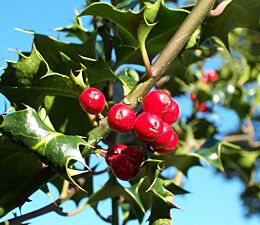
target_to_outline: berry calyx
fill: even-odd
[[[147,142],[152,142],[159,138],[163,129],[163,122],[161,118],[157,115],[150,112],[143,112],[137,117],[134,125],[134,129],[137,136],[138,137],[143,140]]]
[[[178,119],[179,117],[180,111],[178,103],[173,100],[171,100],[171,107],[169,111],[168,112],[161,115],[162,120],[167,123],[171,125],[171,124],[175,123]]]
[[[162,114],[167,113],[171,110],[172,104],[171,100],[172,101],[171,97],[166,91],[160,90],[155,90],[150,92],[144,97],[143,102],[143,111],[146,112],[151,112],[160,116]]]
[[[106,159],[107,164],[110,166],[115,176],[122,180],[129,180],[134,178],[138,172],[141,165],[143,159],[143,155],[141,151],[136,147],[132,146],[128,147],[120,144],[121,145],[116,145],[109,147],[107,154]]]
[[[176,148],[178,144],[178,137],[175,131],[173,130],[172,129],[172,133],[170,139],[170,140],[166,146],[167,147],[161,148],[155,148],[155,151],[161,154],[168,154],[174,151]]]
[[[128,132],[133,128],[135,121],[136,118],[134,110],[131,107],[124,104],[114,104],[108,112],[108,123],[110,127],[113,131],[125,133],[126,132]]]
[[[100,113],[104,110],[105,104],[105,98],[102,92],[95,88],[91,87],[86,89],[81,93],[79,100],[81,106],[84,111],[90,114],[96,114],[96,115]]]
[[[166,147],[171,140],[172,135],[172,131],[173,131],[170,125],[166,123],[163,124],[163,129],[161,134],[159,138],[155,141],[149,144],[152,146],[152,147],[156,149],[156,148],[160,149]]]

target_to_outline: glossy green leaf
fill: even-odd
[[[147,2],[143,9],[138,12],[120,10],[106,3],[95,3],[87,7],[81,12],[80,16],[87,15],[91,15],[100,16],[109,19],[117,25],[119,38],[116,50],[117,59],[116,66],[118,66],[125,63],[142,64],[143,62],[141,55],[140,48],[144,48],[144,43],[149,55],[152,59],[166,43],[187,15],[187,11],[183,10],[173,10],[167,7],[160,0],[152,4]],[[167,23],[163,22],[167,20]]]
[[[66,33],[66,37],[76,37],[82,41],[82,42],[86,42],[89,38],[91,36],[91,32],[90,32],[84,28],[80,17],[77,17],[77,13],[76,12],[76,17],[74,19],[74,24],[70,25],[71,26],[57,28],[54,30],[58,32],[62,32]]]
[[[176,151],[171,154],[167,155],[158,155],[157,158],[162,159],[164,160],[165,168],[173,166],[180,170],[181,172],[187,176],[188,171],[191,167],[195,166],[199,166],[201,165],[199,160],[198,157],[184,152],[180,149],[177,149]]]
[[[108,198],[112,198],[120,196],[124,197],[126,202],[127,202],[131,205],[134,210],[136,214],[136,216],[140,222],[142,221],[144,214],[145,211],[139,197],[138,190],[140,186],[143,181],[143,179],[142,179],[135,185],[130,188],[125,188],[119,184],[114,176],[110,176],[112,177],[107,181],[103,187],[96,192],[91,195],[87,203],[93,205],[97,204],[98,202]]]
[[[34,34],[34,43],[37,49],[48,64],[50,68],[50,70],[57,73],[69,75],[71,71],[74,71],[82,69],[80,64],[83,60],[82,57],[96,58],[95,46],[96,40],[96,33],[92,31],[92,33],[88,40],[82,44],[78,44],[63,42],[48,36],[38,34]],[[65,65],[63,55],[65,55],[72,60],[66,61]]]
[[[191,193],[179,185],[176,185],[173,180],[165,179],[164,180],[164,184],[165,188],[175,195],[179,195],[177,194],[181,195]]]
[[[60,133],[56,132],[49,127],[41,120],[36,111],[28,107],[27,109],[15,112],[6,116],[3,122],[0,127],[3,133],[10,136],[16,141],[24,145],[29,150],[37,155],[48,165],[55,169],[63,176],[74,184],[80,187],[75,181],[72,177],[77,174],[90,171],[88,167],[85,163],[83,159],[79,150],[79,146],[88,144],[79,136],[67,136]],[[72,165],[76,162],[80,163],[87,169],[82,171],[72,168]]]
[[[44,185],[50,180],[55,177],[57,173],[50,167],[42,167],[42,164],[38,157],[30,152],[25,147],[25,146],[9,138],[0,132],[0,199],[0,217],[4,215],[14,208],[22,206],[29,197],[32,194]]]
[[[132,77],[128,70],[127,70],[123,71],[124,72],[118,74],[117,77],[117,78],[122,84],[124,92],[124,96],[128,95],[133,88],[137,85],[138,81]]]
[[[18,63],[9,62],[7,67],[4,73],[1,77],[0,87],[2,93],[6,95],[9,99],[13,99],[17,103],[23,103],[32,105],[37,106],[41,104],[45,95],[57,95],[69,97],[78,98],[81,91],[81,89],[73,84],[68,76],[63,75],[55,73],[51,71],[48,65],[34,45],[29,57],[21,54]],[[47,73],[50,76],[46,76]]]
[[[78,99],[69,98],[61,96],[46,96],[44,100],[44,105],[46,109],[48,116],[52,122],[52,124],[56,131],[66,134],[71,135],[79,135],[86,136],[89,131],[93,128],[93,124],[90,120],[89,116],[84,112],[80,106]]]
[[[260,5],[258,0],[246,0],[248,1],[240,0],[232,0],[230,4],[226,8],[222,14],[216,17],[212,17],[207,19],[205,27],[203,27],[203,34],[201,40],[203,41],[210,37],[215,36],[221,39],[226,46],[229,47],[228,36],[229,32],[238,27],[243,28],[251,29],[253,30],[260,31],[259,20],[260,18],[259,13],[260,9]]]
[[[196,151],[193,155],[195,155],[197,156],[206,162],[210,165],[214,166],[220,170],[222,171],[224,170],[221,159],[221,150],[222,144],[218,142],[214,146],[206,148],[202,148],[202,149]]]
[[[113,71],[110,67],[102,58],[97,59],[94,59],[82,57],[83,62],[81,63],[86,67],[83,71],[84,75],[85,73],[88,80],[88,83],[92,86],[103,85],[107,81],[113,81],[117,78],[116,77]]]
[[[154,196],[155,195],[166,203],[173,207],[173,208],[177,207],[172,204],[172,203],[167,200],[167,197],[171,197],[174,195],[164,187],[164,180],[160,178],[156,178],[152,184],[148,189],[147,192],[151,192]]]

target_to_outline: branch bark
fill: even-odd
[[[188,41],[192,34],[207,16],[212,8],[216,0],[200,0],[197,4],[192,10],[183,23],[179,28],[165,47],[157,59],[154,63],[151,68],[152,76],[145,81],[138,84],[130,93],[130,94],[123,99],[122,102],[134,108],[137,106],[140,101],[140,98],[144,97],[151,89],[160,78],[161,78],[168,67],[171,64],[178,54]],[[107,122],[107,118],[104,118],[100,123],[100,125],[88,133],[88,141],[92,146],[95,145],[108,134],[111,132]],[[92,153],[93,148],[86,147],[83,152],[83,155]]]

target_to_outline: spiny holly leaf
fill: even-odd
[[[42,164],[38,157],[30,152],[21,144],[9,138],[0,132],[0,199],[0,217],[4,215],[14,208],[19,207],[28,199],[30,195],[36,191],[44,185],[51,179],[55,177],[57,173],[50,167],[42,167]]]
[[[133,88],[137,85],[138,81],[138,80],[133,77],[129,72],[129,70],[127,70],[123,71],[124,72],[118,74],[117,77],[117,78],[122,84],[124,92],[124,96],[128,95]]]
[[[163,223],[167,224],[171,224],[171,220],[170,211],[173,208],[179,208],[173,204],[173,203],[168,200],[173,198],[173,194],[164,187],[164,182],[165,181],[160,178],[156,178],[152,184],[148,189],[147,191],[151,196],[152,194],[152,203],[151,214],[149,220],[149,224],[154,224],[152,225],[159,224],[163,224]]]
[[[164,160],[164,163],[166,168],[172,166],[176,167],[178,169],[184,174],[187,176],[187,173],[190,168],[194,166],[199,166],[201,165],[199,160],[198,157],[191,154],[186,153],[182,150],[181,149],[177,149],[176,151],[171,154],[167,155],[158,155],[156,158]]]
[[[88,115],[84,112],[80,106],[78,99],[69,98],[61,96],[46,96],[44,100],[44,105],[46,109],[48,116],[52,122],[52,126],[53,125],[56,131],[66,134],[71,135],[80,135],[84,136],[93,128],[93,124],[90,119]]]
[[[153,22],[157,23],[149,33],[145,40],[145,45],[150,59],[154,58],[167,43],[172,36],[188,15],[188,11],[182,9],[174,10],[169,8],[161,1],[160,7],[158,11],[157,15]],[[142,64],[143,62],[140,51],[139,47],[122,45],[120,41],[118,41],[118,44],[115,49],[117,58],[116,67],[126,63],[131,64]]]
[[[102,85],[103,84],[107,81],[114,81],[116,78],[115,74],[109,66],[102,58],[94,59],[83,57],[82,58],[82,64],[86,67],[84,71],[83,69],[83,73],[86,74],[87,80],[88,78],[88,83],[92,86]]]
[[[191,154],[197,156],[200,158],[210,165],[214,166],[219,169],[219,170],[224,171],[224,170],[221,159],[221,150],[222,144],[218,142],[216,144],[210,147],[203,147],[199,150],[198,150],[194,153]]]
[[[212,36],[215,36],[221,39],[226,46],[229,47],[228,37],[228,33],[237,27],[251,29],[256,31],[260,31],[259,21],[260,17],[259,13],[260,7],[259,0],[246,0],[248,1],[240,0],[232,0],[230,4],[226,8],[222,14],[216,17],[212,17],[208,19],[206,24],[203,30],[203,34],[201,38],[201,42]]]
[[[61,134],[56,132],[50,128],[41,120],[39,116],[34,109],[28,107],[27,109],[15,112],[4,117],[4,120],[0,127],[3,133],[10,136],[16,141],[23,144],[27,149],[36,154],[48,165],[55,169],[63,176],[74,184],[81,188],[75,181],[72,177],[73,176],[84,172],[88,172],[89,170],[83,159],[79,150],[79,145],[85,145],[87,144],[83,139],[78,136],[70,136]],[[72,168],[72,165],[76,162],[81,163],[87,170],[82,171]]]
[[[167,204],[173,208],[177,208],[176,206],[167,200],[167,198],[172,197],[173,197],[173,193],[172,193],[165,188],[164,185],[164,180],[160,178],[156,178],[152,184],[148,189],[147,191],[149,194],[149,192],[151,193],[162,200]]]
[[[40,105],[42,102],[45,95],[57,95],[69,97],[78,98],[81,90],[76,86],[72,83],[69,77],[64,75],[55,73],[50,70],[49,66],[43,58],[34,44],[32,50],[29,57],[22,54],[20,54],[19,62],[15,63],[8,62],[8,66],[5,70],[4,74],[1,76],[1,80],[0,84],[1,92],[5,94],[8,98],[17,103],[33,104],[34,106]],[[45,76],[47,74],[50,76]]]
[[[84,28],[80,17],[77,16],[78,14],[76,11],[76,15],[74,18],[74,24],[67,27],[63,27],[57,28],[54,30],[58,32],[62,32],[66,33],[66,37],[75,37],[79,38],[82,42],[86,42],[89,38],[91,36],[91,32],[88,31]]]
[[[81,44],[77,44],[64,42],[59,41],[51,37],[46,36],[38,34],[34,34],[34,43],[37,49],[40,53],[49,66],[51,71],[53,71],[57,73],[69,75],[71,71],[76,71],[82,69],[80,64],[83,60],[82,57],[96,58],[95,46],[96,40],[96,34],[97,33],[93,32],[87,41]],[[63,55],[65,55],[71,60],[64,64],[64,60]]]
[[[122,9],[132,9],[138,4],[138,0],[122,0],[124,1],[116,0],[118,1],[113,1],[116,3],[113,3],[117,5],[114,5],[117,7],[115,8]]]
[[[156,17],[157,12],[161,1],[157,1],[154,5],[148,2],[145,3],[145,7],[138,12],[137,13],[130,10],[126,11],[118,9],[110,4],[106,3],[94,3],[88,6],[81,12],[79,16],[90,15],[102,17],[106,18],[115,23],[118,27],[118,32],[123,44],[131,46],[139,47],[140,42],[144,43],[146,38],[153,26],[152,22],[153,23]]]
[[[228,177],[233,175],[236,174],[241,180],[243,182],[247,184],[252,184],[256,182],[256,178],[255,175],[257,168],[257,159],[259,159],[260,155],[260,149],[253,150],[249,151],[247,151],[239,147],[239,146],[224,142],[222,149],[222,157],[223,165],[225,169],[225,171]]]
[[[180,186],[175,184],[173,180],[170,180],[166,179],[165,178],[164,183],[165,188],[175,195],[179,194],[181,195],[191,193]]]
[[[114,176],[111,176],[110,178],[102,188],[96,192],[91,195],[87,203],[88,204],[94,205],[98,203],[98,202],[108,198],[112,198],[120,196],[124,197],[126,202],[127,202],[131,205],[134,210],[139,221],[141,222],[143,218],[145,211],[139,197],[138,191],[140,186],[143,181],[143,179],[140,180],[138,184],[135,185],[130,188],[125,188],[119,184]]]

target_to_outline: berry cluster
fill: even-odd
[[[171,125],[179,119],[179,106],[171,97],[167,92],[160,90],[155,90],[146,95],[143,100],[143,111],[137,117],[134,111],[130,106],[121,103],[113,105],[109,110],[107,116],[107,120],[110,127],[113,131],[124,133],[130,132],[133,128],[137,138],[148,144],[157,152],[161,154],[166,154],[172,152],[177,147],[178,141],[178,137],[176,133],[172,128]],[[111,168],[116,177],[123,180],[128,180],[135,177],[143,161],[143,155],[139,148],[132,146],[128,147],[122,144],[110,146],[107,151],[106,162]],[[98,89],[90,87],[82,92],[80,99],[80,104],[84,111],[91,114],[98,115],[104,110],[105,104],[105,97]]]

